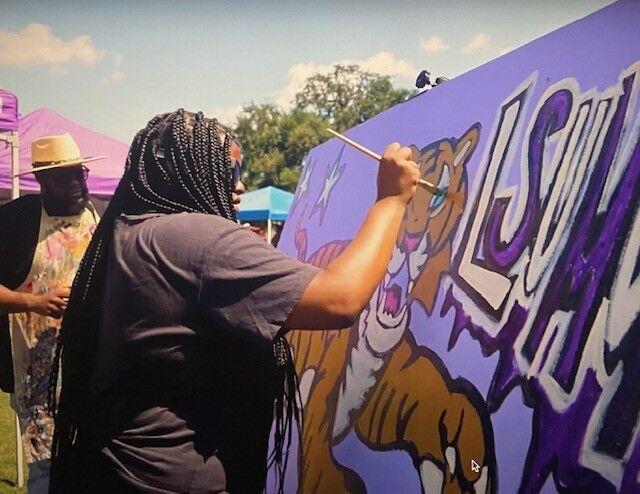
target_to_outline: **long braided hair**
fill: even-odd
[[[52,451],[52,492],[72,475],[76,443],[87,416],[89,383],[94,366],[101,327],[103,292],[106,279],[108,257],[113,237],[114,222],[122,214],[138,214],[153,212],[168,214],[191,212],[214,214],[235,221],[236,217],[231,200],[234,185],[231,171],[230,146],[234,136],[214,119],[205,118],[201,112],[194,114],[181,110],[156,116],[134,138],[127,159],[124,174],[100,222],[81,262],[73,284],[56,351],[49,396],[50,406],[55,418],[55,430]],[[299,417],[294,396],[297,384],[289,347],[282,338],[273,343],[281,386],[276,392],[276,417],[275,442],[270,464],[275,463],[281,491],[291,437],[292,415],[299,423]],[[62,387],[57,401],[58,375],[60,371]]]

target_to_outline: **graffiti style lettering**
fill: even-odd
[[[638,281],[640,237],[640,166],[639,121],[636,103],[640,66],[639,62],[621,73],[618,83],[600,92],[593,90],[582,92],[575,80],[563,80],[549,87],[538,100],[523,136],[524,115],[536,82],[535,74],[523,82],[504,102],[497,114],[490,145],[482,161],[486,164],[472,209],[466,219],[441,314],[454,310],[455,318],[449,346],[454,346],[462,330],[467,330],[480,344],[485,355],[499,352],[500,357],[486,401],[494,412],[515,386],[522,386],[526,403],[534,409],[533,435],[520,487],[521,492],[538,492],[551,472],[558,488],[597,491],[639,489],[637,472],[625,471],[637,438],[640,407],[640,356],[637,351],[640,340],[640,285]],[[509,185],[509,174],[521,136],[520,184]]]
[[[469,237],[478,239],[479,230],[483,227],[481,215],[476,215],[471,222],[471,228],[465,232],[464,249],[458,268],[461,279],[481,297],[494,310],[498,310],[511,288],[511,281],[496,270],[487,269],[482,261],[475,257],[474,247],[477,248],[477,244],[469,241]],[[508,144],[512,139],[514,131],[520,117],[526,95],[531,86],[532,81],[526,81],[523,88],[518,88],[515,93],[502,108],[495,140],[492,146],[492,156],[479,199],[474,210],[485,210],[493,198],[492,192],[508,150]]]

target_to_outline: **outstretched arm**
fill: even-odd
[[[351,326],[357,319],[360,313],[383,278],[392,253],[393,246],[407,205],[413,197],[420,174],[416,164],[411,160],[412,154],[411,149],[395,143],[388,146],[380,162],[378,177],[378,198],[368,213],[363,224],[350,244],[327,268],[319,272],[309,284],[284,326],[285,329],[337,329]]]

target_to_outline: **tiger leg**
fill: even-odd
[[[365,492],[362,482],[355,473],[339,464],[335,459],[332,452],[332,428],[335,411],[336,395],[347,359],[350,332],[358,328],[335,331],[295,331],[287,335],[295,354],[296,371],[300,377],[301,396],[304,407],[302,433],[299,449],[299,477],[298,492],[306,494],[310,493]]]
[[[453,381],[437,356],[424,347],[417,347],[412,335],[408,331],[390,356],[387,365],[356,423],[356,432],[363,442],[373,449],[404,449],[410,454],[419,472],[424,492],[492,492],[490,477],[494,474],[493,445],[491,425],[480,396],[468,382],[458,379]]]

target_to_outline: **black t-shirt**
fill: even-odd
[[[266,475],[266,456],[273,409],[275,363],[271,343],[318,269],[287,257],[235,223],[214,215],[187,214],[123,216],[116,222],[104,297],[103,325],[91,388],[92,409],[85,423],[90,424],[81,441],[88,457],[100,464],[101,471],[138,492],[258,492],[263,489]]]
[[[41,213],[42,207],[40,195],[27,195],[0,206],[0,230],[3,236],[0,242],[0,284],[10,289],[15,290],[23,283],[30,271],[38,240]],[[0,389],[8,393],[14,393],[14,380],[8,314],[0,314]]]

